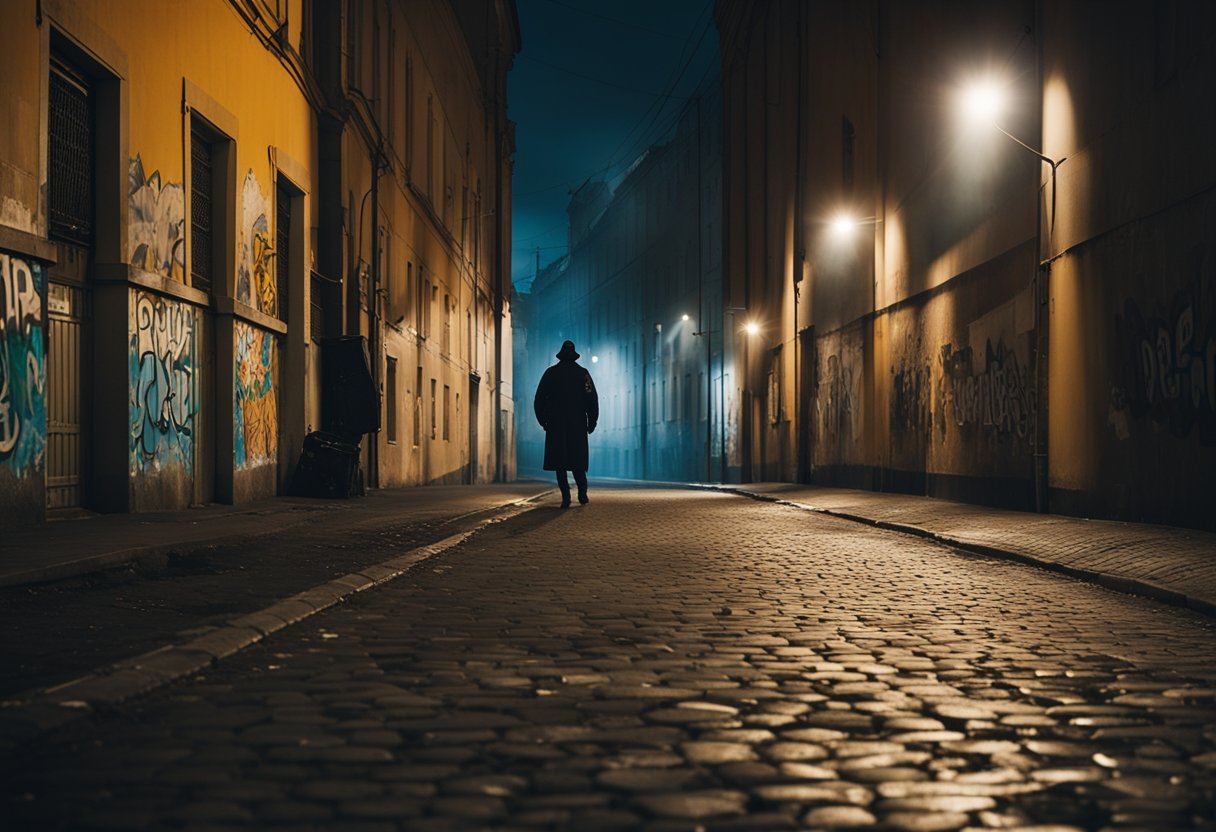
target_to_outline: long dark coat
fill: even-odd
[[[597,392],[589,372],[573,360],[561,360],[545,371],[538,385],[534,401],[534,409],[537,419],[546,432],[543,468],[547,470],[585,471],[588,466],[588,434],[594,430],[599,416]]]

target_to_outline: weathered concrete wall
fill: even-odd
[[[1052,505],[1068,512],[1193,525],[1213,525],[1216,496],[1216,237],[1216,197],[1210,192],[1191,205],[1179,207],[1114,232],[1054,262],[1052,275],[1052,326],[1051,401],[1062,403],[1052,420]]]

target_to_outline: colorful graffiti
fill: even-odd
[[[273,259],[275,255],[268,222],[268,204],[259,186],[254,172],[250,168],[245,178],[242,191],[242,216],[237,293],[238,300],[268,315],[278,316],[278,294]]]
[[[273,334],[256,328],[242,321],[235,323],[235,464],[239,470],[275,462],[278,445],[278,415],[276,382],[277,370],[277,341]]]
[[[957,350],[950,344],[944,344],[940,353],[942,376],[939,381],[938,395],[939,409],[945,420],[959,427],[974,425],[993,428],[999,433],[1026,437],[1031,434],[1035,418],[1034,393],[1025,368],[1020,364],[1016,354],[1000,340],[995,347],[990,340],[986,342],[983,369],[977,374],[971,346]]]
[[[44,285],[44,272],[41,264],[12,255],[0,253],[0,464],[19,478],[36,472],[43,464],[46,442],[45,363],[42,296]]]
[[[129,413],[130,417],[129,466],[133,475],[175,467],[193,470],[193,425],[195,410],[193,379],[195,363],[195,311],[192,306],[141,290],[132,289],[129,317]]]
[[[1202,445],[1216,445],[1216,314],[1202,315],[1197,287],[1193,290],[1178,292],[1168,312],[1145,316],[1133,299],[1125,301],[1123,315],[1116,315],[1116,330],[1123,355],[1122,384],[1112,389],[1112,413],[1125,413],[1137,420],[1148,420],[1178,438],[1186,438],[1197,432]]]
[[[128,235],[131,264],[138,268],[180,281],[184,279],[184,190],[181,182],[167,182],[162,185],[160,171],[155,171],[146,178],[141,157],[137,155],[129,160],[128,177],[129,218]]]

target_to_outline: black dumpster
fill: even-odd
[[[359,445],[348,442],[340,435],[322,431],[315,431],[306,435],[294,479],[296,492],[302,496],[337,498],[347,498],[362,491],[359,480]]]

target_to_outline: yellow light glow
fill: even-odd
[[[748,335],[756,335],[759,331],[759,327],[757,323],[753,322],[747,322],[744,327],[745,331]]]
[[[831,225],[832,231],[838,235],[845,235],[850,233],[856,228],[858,223],[856,219],[846,214],[839,214],[832,220]]]
[[[963,89],[961,96],[961,103],[964,113],[973,121],[992,122],[997,120],[1003,111],[1005,102],[1005,95],[1003,87],[989,78],[974,82]]]

